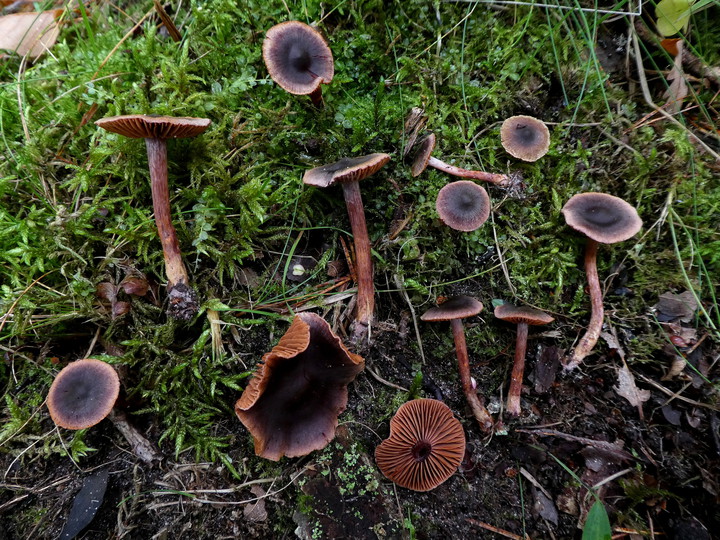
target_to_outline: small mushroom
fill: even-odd
[[[460,423],[454,416],[450,408],[440,401],[432,399],[418,399],[403,403],[390,422],[390,436],[375,449],[376,462],[384,475],[399,486],[416,491],[429,491],[443,483],[455,472],[462,461],[465,452],[466,442],[464,431]]]
[[[509,322],[517,324],[517,331],[515,355],[506,407],[509,415],[516,416],[520,414],[520,399],[523,377],[529,325],[545,325],[550,323],[555,319],[543,311],[524,306],[519,307],[509,304],[502,304],[495,307],[494,314],[496,318]]]
[[[490,199],[485,189],[470,181],[456,181],[446,185],[439,191],[436,201],[436,209],[442,222],[453,229],[465,232],[473,231],[479,228],[489,217],[491,204]]]
[[[450,321],[454,339],[459,372],[464,393],[474,415],[483,431],[488,433],[492,430],[494,422],[491,416],[480,400],[474,388],[470,372],[469,361],[462,319],[479,314],[483,309],[482,303],[471,297],[461,295],[450,299],[439,306],[430,309],[421,316],[422,321],[433,322]]]
[[[355,246],[355,262],[358,285],[356,318],[352,334],[352,340],[357,343],[365,339],[369,340],[370,329],[374,313],[374,290],[371,248],[359,185],[361,180],[375,173],[390,160],[390,156],[382,152],[354,158],[342,158],[336,162],[306,171],[303,178],[305,184],[323,188],[338,183],[342,186]]]
[[[536,161],[545,155],[549,149],[550,139],[550,133],[545,123],[538,119],[530,116],[519,115],[510,117],[503,122],[500,133],[502,146],[509,154],[518,159],[528,162]]]
[[[272,79],[289,93],[297,95],[309,95],[314,105],[318,107],[323,105],[321,84],[330,84],[334,74],[334,64],[331,50],[324,38],[319,32],[308,25],[297,21],[288,21],[274,26],[268,30],[262,46],[263,58]]]
[[[454,176],[471,179],[485,181],[498,186],[508,186],[511,182],[510,178],[504,174],[499,174],[469,170],[450,165],[436,158],[431,155],[436,145],[436,136],[432,133],[419,142],[411,168],[412,177],[417,177],[429,166],[437,169]]]
[[[288,330],[271,352],[264,355],[261,364],[235,405],[235,413],[253,436],[256,455],[277,462],[282,456],[297,457],[325,447],[334,437],[339,415],[345,410],[348,397],[347,386],[364,367],[363,358],[348,351],[323,319],[310,312],[297,314]]]
[[[168,281],[168,292],[169,300],[168,313],[177,319],[190,320],[198,310],[197,293],[190,287],[188,274],[183,262],[176,231],[172,224],[169,198],[167,164],[167,139],[194,137],[205,131],[212,121],[204,118],[173,117],[145,115],[125,115],[104,118],[95,122],[100,128],[131,138],[145,138],[151,181],[151,189],[155,219],[163,251]]]
[[[597,252],[599,243],[611,244],[627,240],[636,234],[642,228],[642,221],[636,209],[621,198],[602,193],[582,193],[572,197],[563,207],[562,212],[568,225],[588,236],[584,261],[591,302],[591,317],[586,332],[573,352],[562,360],[566,372],[575,369],[590,353],[599,339],[604,318],[603,295],[600,285],[597,269]]]

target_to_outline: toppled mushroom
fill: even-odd
[[[504,149],[515,158],[528,162],[536,161],[545,155],[549,149],[550,139],[550,133],[545,123],[538,119],[530,116],[518,115],[506,119],[501,126],[501,142]]]
[[[520,399],[524,369],[529,325],[545,325],[551,323],[555,318],[540,310],[524,306],[519,307],[509,304],[497,305],[494,311],[495,318],[517,324],[517,331],[515,355],[506,407],[508,414],[515,416],[519,415],[521,410]]]
[[[492,430],[494,422],[491,416],[478,397],[473,384],[470,373],[469,360],[462,319],[479,314],[483,309],[482,303],[471,297],[461,295],[450,299],[439,306],[430,309],[421,316],[422,321],[433,322],[450,321],[454,339],[459,372],[464,393],[474,415],[483,431],[488,433]]]
[[[485,189],[470,181],[456,181],[446,185],[439,191],[436,201],[436,209],[442,222],[451,228],[459,231],[468,232],[476,230],[488,219],[490,212],[490,199]]]
[[[277,462],[282,456],[299,457],[324,447],[333,439],[339,416],[345,409],[348,397],[347,386],[364,367],[363,358],[348,351],[322,318],[312,313],[299,313],[294,319],[288,330],[271,352],[264,355],[260,366],[235,405],[235,413],[253,436],[256,455]]]
[[[376,462],[384,475],[399,486],[416,491],[429,491],[443,483],[455,472],[462,461],[465,451],[466,442],[463,428],[450,409],[442,402],[431,399],[417,399],[405,403],[400,407],[390,422],[390,436],[375,449]]]
[[[268,30],[262,46],[263,58],[272,79],[289,93],[297,95],[309,95],[314,105],[319,107],[323,105],[321,84],[330,84],[334,75],[334,64],[331,50],[324,38],[319,32],[308,25],[297,21],[288,21],[274,26]]]
[[[355,263],[358,285],[356,318],[352,332],[352,341],[358,343],[369,339],[370,329],[374,313],[374,290],[371,248],[359,185],[361,180],[375,173],[390,160],[390,156],[382,152],[354,158],[343,158],[333,163],[311,169],[305,172],[303,179],[305,184],[324,188],[338,183],[342,186],[355,246]]]
[[[586,332],[573,352],[561,360],[566,371],[573,370],[581,364],[585,357],[589,355],[597,342],[601,333],[604,316],[603,297],[597,270],[597,252],[599,243],[610,244],[627,240],[636,234],[642,227],[642,221],[634,207],[621,198],[602,193],[582,193],[572,197],[563,207],[562,212],[569,226],[588,236],[584,261],[591,302],[591,317]]]
[[[145,115],[127,115],[104,118],[95,122],[102,129],[131,138],[145,138],[151,181],[151,189],[155,219],[163,251],[168,281],[168,295],[169,299],[168,314],[177,319],[188,320],[194,316],[198,309],[197,293],[190,287],[188,274],[183,262],[176,231],[172,224],[170,209],[167,163],[167,139],[194,137],[205,131],[212,121],[204,118],[173,117]]]
[[[436,136],[431,133],[418,143],[416,152],[411,167],[412,176],[417,177],[429,166],[437,169],[454,176],[471,179],[485,181],[498,186],[508,186],[511,182],[510,178],[504,174],[499,174],[469,170],[450,165],[436,158],[431,155],[436,145]]]

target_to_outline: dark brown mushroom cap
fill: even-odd
[[[506,151],[514,157],[523,161],[532,162],[537,160],[546,154],[549,148],[550,140],[550,133],[544,122],[531,116],[519,115],[508,118],[503,122],[500,133],[502,145]]]
[[[439,192],[436,201],[436,209],[442,222],[453,229],[465,232],[475,231],[489,218],[491,204],[489,196],[484,188],[471,181],[462,180],[446,184]]]
[[[502,320],[516,324],[523,323],[530,325],[544,325],[549,324],[554,321],[553,317],[543,311],[525,306],[516,306],[508,303],[496,306],[494,310],[495,317]]]
[[[476,299],[465,295],[461,295],[452,298],[440,305],[432,308],[427,311],[421,316],[421,320],[429,322],[450,321],[450,320],[466,318],[474,316],[482,312],[484,307],[482,303]]]
[[[55,424],[63,428],[75,430],[88,428],[98,423],[110,413],[118,397],[120,388],[119,378],[113,367],[106,363],[96,359],[83,359],[71,363],[59,372],[55,378],[50,388],[47,399],[47,404],[51,417]]]
[[[562,212],[569,226],[581,232],[590,238],[600,243],[610,244],[627,240],[636,234],[642,226],[642,221],[634,207],[622,199],[613,195],[591,192],[574,195],[564,206]]]
[[[432,133],[431,133],[418,143],[416,151],[411,168],[411,173],[413,177],[417,177],[427,168],[430,157],[436,145],[436,136]]]
[[[297,457],[325,447],[334,436],[339,414],[345,410],[348,397],[347,386],[364,367],[363,358],[348,351],[322,318],[312,313],[301,313],[295,317],[289,329],[272,351],[264,355],[262,363],[235,406],[236,415],[253,435],[256,455],[276,461],[283,456]]]
[[[305,172],[303,179],[305,184],[323,188],[338,183],[355,181],[359,181],[375,173],[387,163],[390,159],[389,154],[379,153],[375,153],[369,155],[352,158],[343,158],[333,163],[314,168]]]
[[[444,482],[456,471],[464,456],[466,444],[463,428],[450,409],[442,402],[431,399],[417,399],[403,404],[390,422],[390,436],[376,448],[375,457],[379,468],[386,477],[402,487],[417,491],[427,491],[433,489]]]
[[[334,64],[331,50],[324,38],[319,32],[308,25],[297,21],[288,21],[274,26],[268,30],[262,46],[263,58],[272,79],[284,89],[292,94],[301,95],[309,94],[317,90],[320,85],[330,83],[334,74]]]
[[[108,131],[132,138],[153,138],[162,139],[194,137],[205,131],[209,126],[212,120],[205,118],[158,116],[151,115],[124,115],[103,118],[95,122],[96,125]]]

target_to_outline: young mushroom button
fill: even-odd
[[[431,133],[419,143],[411,167],[411,172],[413,177],[417,177],[429,166],[437,169],[454,176],[471,179],[485,181],[500,186],[508,186],[511,182],[509,177],[504,174],[499,174],[463,169],[446,163],[436,158],[431,155],[436,145],[436,136]]]
[[[205,131],[211,123],[210,119],[143,115],[127,115],[104,118],[95,122],[102,129],[131,138],[145,138],[151,181],[151,189],[155,219],[163,251],[168,281],[168,290],[169,302],[168,313],[175,318],[188,320],[197,312],[198,306],[196,292],[190,287],[188,274],[183,262],[176,231],[172,224],[170,209],[167,163],[167,139],[194,137]]]
[[[462,319],[474,316],[480,313],[483,309],[482,303],[472,297],[464,296],[457,296],[436,307],[430,309],[421,316],[421,320],[428,322],[450,321],[455,344],[459,372],[464,393],[473,413],[481,428],[485,432],[491,432],[494,422],[488,411],[481,402],[472,384],[469,365],[469,360]]]
[[[536,161],[545,155],[549,149],[550,139],[550,133],[545,123],[538,119],[530,116],[518,115],[506,119],[501,126],[501,142],[504,149],[515,158],[528,162]]]
[[[610,244],[627,240],[636,234],[642,226],[642,221],[634,207],[622,199],[608,194],[600,193],[584,193],[573,196],[563,207],[562,212],[569,226],[588,236],[584,260],[591,302],[591,317],[586,332],[573,352],[562,360],[566,371],[574,370],[593,349],[599,338],[602,327],[604,315],[603,300],[597,269],[597,252],[599,243]]]
[[[374,312],[374,290],[371,248],[359,185],[359,181],[375,173],[390,160],[390,156],[382,152],[359,157],[341,159],[336,162],[306,171],[303,178],[305,184],[324,188],[337,183],[342,186],[355,246],[355,262],[358,285],[356,319],[352,333],[352,341],[358,343],[368,340]]]
[[[439,191],[436,201],[436,209],[442,222],[453,229],[465,232],[475,231],[489,218],[491,204],[489,197],[485,189],[470,181],[457,181],[448,184]]]
[[[308,25],[297,21],[289,21],[273,26],[266,34],[262,47],[263,58],[272,79],[289,93],[297,95],[309,95],[315,106],[323,106],[321,84],[330,84],[334,75],[334,65],[332,53],[326,41],[320,33]]]
[[[495,307],[494,314],[496,318],[509,322],[517,324],[517,331],[515,355],[506,407],[509,415],[516,416],[520,414],[520,399],[523,377],[529,325],[545,325],[550,323],[555,319],[543,311],[523,306],[519,307],[509,304],[502,304]]]

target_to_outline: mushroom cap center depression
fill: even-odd
[[[432,446],[429,442],[421,440],[414,444],[411,450],[411,454],[415,462],[423,462],[431,455],[432,451]]]
[[[529,146],[536,142],[538,135],[537,130],[533,127],[527,124],[516,124],[514,132],[514,138],[520,143],[525,146]]]
[[[289,49],[288,54],[288,59],[291,66],[296,70],[300,72],[303,71],[308,71],[312,63],[312,58],[307,49],[296,44],[292,44]]]

